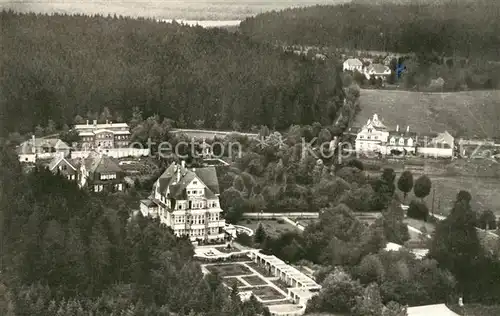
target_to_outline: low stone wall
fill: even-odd
[[[280,218],[282,219],[286,222],[296,227],[300,230],[303,231],[305,230],[305,226],[288,218],[289,217],[284,217]]]
[[[147,149],[135,148],[112,148],[108,149],[105,149],[93,151],[89,150],[79,151],[73,151],[71,154],[71,158],[75,159],[76,158],[87,158],[92,153],[101,153],[110,157],[116,158],[135,157],[147,156],[150,155],[150,150],[146,148]]]
[[[243,213],[243,218],[246,219],[280,219],[284,217],[291,218],[313,219],[315,219],[319,218],[319,213],[315,212],[291,213],[261,213],[255,212],[257,213]]]

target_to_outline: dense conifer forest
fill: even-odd
[[[437,91],[452,91],[494,89],[500,88],[500,65],[498,61],[500,51],[499,26],[497,22],[500,17],[500,4],[486,1],[475,3],[461,1],[457,2],[447,2],[429,4],[365,3],[352,3],[334,6],[319,6],[289,9],[278,12],[269,12],[244,20],[240,26],[241,32],[258,41],[265,41],[273,44],[311,46],[326,50],[328,57],[335,57],[340,49],[352,58],[355,50],[367,57],[370,51],[382,54],[382,58],[374,58],[373,63],[379,63],[388,52],[404,54],[412,57],[399,59],[406,67],[402,82],[406,89],[429,90],[436,90],[432,85],[432,79],[443,78],[445,83]],[[394,59],[390,66],[394,73],[399,60]],[[394,84],[395,74],[389,82]],[[365,82],[364,76],[356,76]]]
[[[174,315],[253,316],[264,312],[263,308],[255,299],[242,303],[237,295],[230,295],[230,291],[223,286],[220,277],[212,274],[204,277],[198,264],[193,261],[193,249],[189,240],[176,238],[171,231],[150,220],[145,219],[140,215],[130,218],[127,203],[119,196],[91,196],[63,177],[44,169],[38,169],[29,174],[24,174],[14,153],[2,147],[0,154],[0,224],[1,258],[0,291],[0,315],[32,316],[135,315]]]
[[[289,9],[264,13],[253,18],[249,18],[242,22],[240,28],[242,32],[256,39],[306,45],[331,46],[345,48],[397,52],[401,53],[436,52],[450,56],[456,53],[465,57],[474,56],[485,56],[498,58],[500,50],[500,40],[497,35],[500,31],[500,26],[497,22],[500,15],[500,4],[492,2],[474,2],[452,1],[439,4],[386,4],[352,3],[334,6],[319,6]]]
[[[277,50],[269,45],[256,43],[244,36],[222,30],[163,23],[149,20],[118,17],[21,14],[4,11],[0,13],[0,36],[2,40],[0,105],[2,134],[9,132],[30,132],[38,124],[46,126],[50,118],[58,126],[73,123],[75,116],[91,118],[105,107],[125,120],[130,119],[134,107],[140,107],[146,116],[154,114],[192,125],[195,120],[204,120],[204,128],[232,129],[235,125],[245,130],[260,124],[282,129],[294,123],[309,124],[315,121],[330,124],[327,112],[334,118],[337,106],[342,104],[342,86],[334,65],[327,62],[313,61]]]

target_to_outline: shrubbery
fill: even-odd
[[[415,219],[427,221],[429,217],[429,212],[428,208],[425,203],[417,201],[412,201],[409,206],[408,210],[407,211],[407,216]]]

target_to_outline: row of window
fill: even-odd
[[[106,139],[113,138],[113,134],[98,134],[94,137],[96,137],[96,139]]]
[[[218,206],[217,202],[207,202],[206,204],[203,202],[192,202],[191,204],[181,203],[179,203],[177,207],[179,209],[177,210],[188,209],[189,204],[191,207],[190,209],[197,209],[201,209],[205,207],[205,205],[210,208],[214,208],[218,207]]]
[[[207,215],[209,216],[201,215],[188,216],[187,219],[188,223],[192,225],[201,224],[205,224],[205,220],[207,216],[208,217],[208,221],[210,222],[217,221],[221,218],[219,213],[211,213]],[[177,224],[182,224],[186,222],[186,216],[174,216],[174,223]]]
[[[205,229],[199,229],[189,230],[182,229],[174,231],[179,235],[196,236],[204,236],[205,234]],[[209,228],[208,233],[210,235],[218,234],[219,232],[219,228]]]
[[[100,176],[100,180],[109,180],[116,179],[117,177],[116,173],[112,173],[114,174],[101,174]]]
[[[203,190],[189,190],[188,189],[187,194],[199,195],[203,194]]]

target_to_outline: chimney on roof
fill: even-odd
[[[112,126],[113,122],[111,121],[109,121],[110,126]]]
[[[181,167],[177,166],[177,175],[176,179],[177,177],[176,181],[177,183],[180,182],[180,177],[181,173],[180,168]]]
[[[35,142],[35,136],[33,133],[32,138],[32,153],[34,154],[36,153]]]
[[[181,166],[184,170],[185,166],[185,162],[183,159],[181,162]]]
[[[407,126],[406,132],[408,133],[409,132],[409,128],[411,127]]]
[[[396,128],[396,132],[399,132],[399,125],[397,125]]]
[[[109,121],[106,119],[106,123],[107,125]]]
[[[96,126],[97,124],[97,120],[93,120],[93,125]]]
[[[86,125],[89,125],[89,120],[86,120]]]

